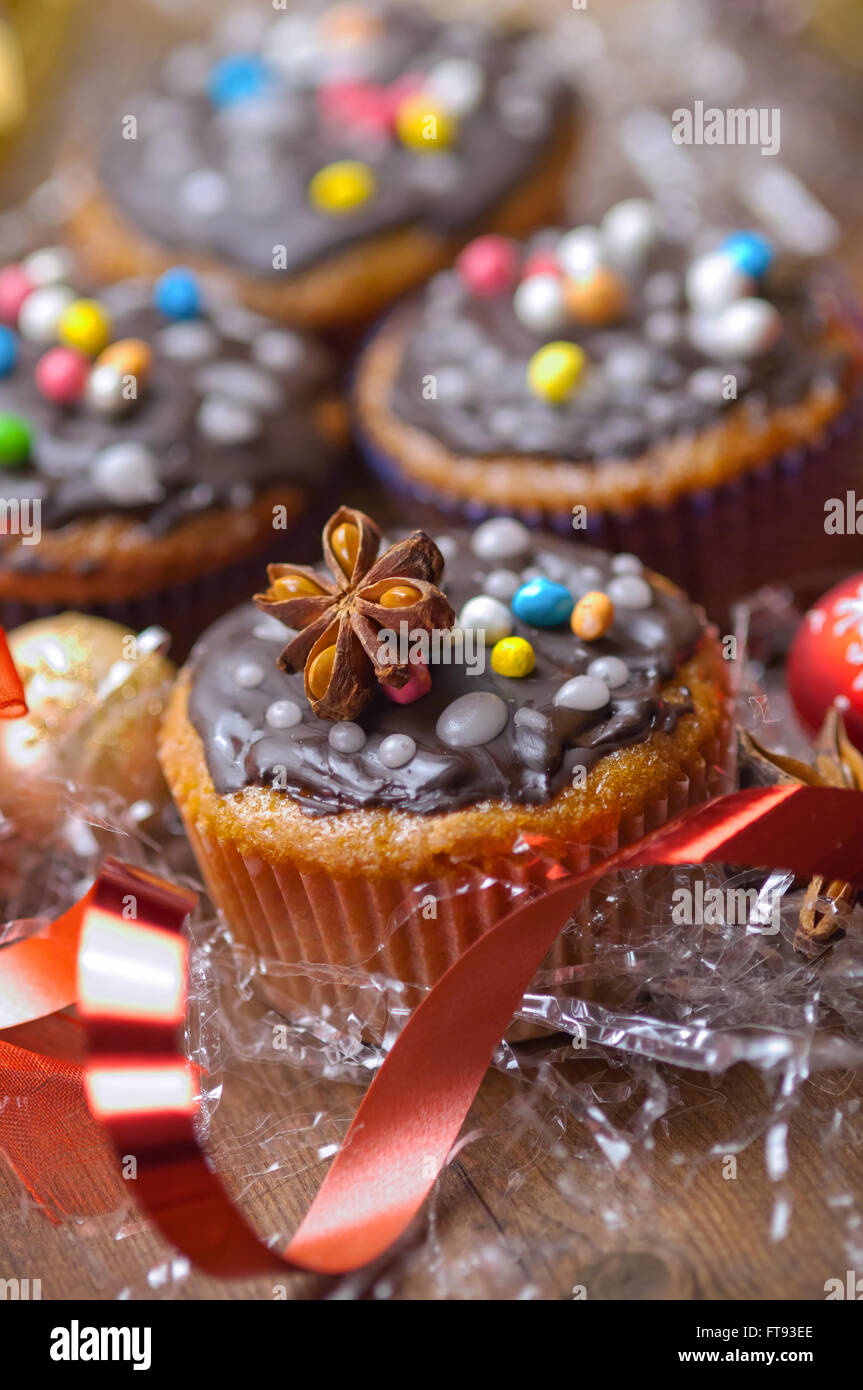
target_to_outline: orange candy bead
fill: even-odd
[[[573,633],[582,640],[590,642],[600,639],[611,627],[614,617],[614,606],[612,600],[603,591],[590,591],[582,597],[573,610],[570,621]]]
[[[566,308],[573,317],[582,322],[598,326],[619,320],[628,308],[629,297],[627,288],[622,278],[609,268],[600,267],[585,279],[569,279],[564,282],[563,291]]]

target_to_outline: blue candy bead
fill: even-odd
[[[167,317],[174,319],[187,319],[197,317],[201,310],[201,292],[198,280],[192,271],[184,267],[176,266],[167,271],[157,280],[154,291],[154,306]]]
[[[768,271],[773,259],[773,249],[769,241],[759,233],[748,231],[736,231],[727,237],[719,249],[731,258],[741,271],[754,278],[760,278]]]
[[[9,328],[5,326],[0,326],[0,377],[4,377],[10,374],[14,369],[18,354],[17,339],[15,333]]]
[[[264,62],[254,54],[238,54],[226,57],[214,65],[209,74],[207,84],[208,97],[215,107],[227,107],[265,95],[272,85],[272,74]]]
[[[543,577],[537,577],[525,584],[517,591],[512,600],[512,608],[517,617],[524,622],[537,627],[553,627],[565,623],[569,618],[575,605],[571,594],[565,586]]]

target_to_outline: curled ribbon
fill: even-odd
[[[301,1226],[282,1254],[261,1243],[211,1171],[195,1134],[196,1101],[193,1075],[176,1039],[186,1011],[186,949],[182,929],[195,898],[185,891],[125,865],[108,860],[89,894],[53,928],[64,944],[60,965],[25,952],[31,941],[13,943],[1,953],[4,967],[9,956],[24,958],[11,978],[23,987],[15,1020],[14,988],[7,988],[8,970],[0,974],[0,1018],[22,1022],[21,1012],[37,1007],[41,987],[50,1006],[77,994],[92,1050],[85,1084],[92,1113],[104,1125],[120,1155],[135,1154],[139,1202],[168,1239],[207,1272],[224,1278],[286,1272],[347,1273],[380,1256],[411,1223],[446,1161],[493,1053],[533,976],[562,927],[598,879],[621,867],[725,861],[751,867],[782,868],[802,877],[819,874],[863,887],[863,792],[792,785],[729,794],[683,815],[581,874],[554,881],[546,893],[511,912],[462,954],[414,1011],[361,1104],[341,1149]],[[77,941],[79,975],[77,987],[70,970],[73,937]]]
[[[22,717],[28,712],[22,682],[16,668],[9,648],[4,629],[0,626],[0,719],[9,719]]]

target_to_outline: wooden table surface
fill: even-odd
[[[525,1081],[489,1072],[463,1132],[488,1131],[460,1151],[400,1249],[373,1270],[342,1282],[288,1275],[282,1296],[295,1299],[341,1296],[411,1299],[571,1299],[581,1285],[589,1299],[824,1299],[824,1283],[849,1267],[842,1234],[856,1214],[841,1195],[863,1191],[863,1123],[838,1137],[826,1159],[822,1144],[833,1102],[863,1098],[862,1078],[831,1078],[832,1095],[807,1082],[804,1103],[789,1122],[787,1177],[774,1183],[766,1177],[763,1133],[765,1094],[762,1078],[741,1065],[714,1088],[702,1074],[676,1073],[679,1101],[656,1131],[653,1152],[639,1148],[617,1173],[599,1152],[585,1129],[550,1102],[537,1121]],[[171,1252],[132,1209],[123,1217],[55,1225],[23,1199],[17,1178],[0,1162],[0,1278],[42,1278],[42,1299],[112,1299],[125,1289],[134,1299],[272,1299],[280,1294],[271,1278],[223,1284],[194,1272],[165,1285]],[[336,1132],[289,1135],[278,1143],[280,1170],[255,1174],[267,1162],[248,1134],[260,1135],[262,1114],[271,1116],[268,1132],[277,1132],[280,1116],[289,1128],[321,1107],[347,1121],[360,1095],[353,1085],[316,1082],[260,1066],[250,1076],[228,1074],[209,1143],[221,1162],[231,1151],[244,1176],[233,1184],[245,1214],[261,1234],[290,1234],[304,1213],[326,1168],[316,1152]],[[622,1079],[619,1071],[597,1061],[574,1060],[565,1065],[570,1082],[591,1082],[600,1096]],[[730,1179],[724,1139],[750,1126],[754,1139],[737,1157],[736,1177]],[[792,1210],[783,1235],[785,1200]],[[163,1271],[148,1283],[147,1271]],[[703,1156],[694,1172],[692,1155]]]

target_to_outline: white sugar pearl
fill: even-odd
[[[393,734],[383,740],[378,751],[379,758],[385,767],[392,769],[400,768],[410,762],[416,752],[416,743],[410,736],[402,734]]]
[[[719,368],[705,367],[697,370],[691,374],[687,381],[686,386],[687,393],[695,399],[706,404],[713,404],[722,401],[726,374]]]
[[[85,396],[88,406],[97,413],[110,417],[122,414],[134,404],[134,398],[127,398],[124,394],[124,376],[112,365],[107,364],[102,366],[97,366],[91,371],[85,387]]]
[[[734,262],[729,256],[717,252],[699,258],[690,265],[686,277],[686,293],[690,306],[698,313],[710,314],[719,312],[734,301],[751,293],[754,283]]]
[[[620,202],[609,209],[601,223],[602,243],[606,257],[616,265],[627,269],[638,267],[649,254],[656,240],[657,230],[656,214],[653,205],[646,199],[634,198]]]
[[[511,634],[513,625],[512,616],[509,609],[499,599],[484,593],[467,601],[462,608],[457,621],[460,628],[464,630],[472,630],[483,633],[485,642],[492,645]]]
[[[630,574],[642,575],[643,565],[640,559],[635,555],[623,552],[616,555],[612,558],[611,565],[612,572],[617,575]]]
[[[181,321],[170,325],[160,331],[156,336],[154,344],[158,352],[172,360],[194,363],[205,361],[214,355],[218,348],[219,342],[217,335],[209,325],[200,321]]]
[[[491,519],[479,525],[474,533],[471,544],[473,552],[482,559],[511,559],[525,554],[530,548],[532,541],[531,535],[526,526],[514,518],[501,517]]]
[[[213,169],[200,169],[192,172],[183,180],[179,190],[179,199],[186,210],[196,216],[206,218],[214,216],[223,211],[231,203],[231,192],[230,185],[224,175]]]
[[[648,348],[640,344],[631,344],[618,347],[609,352],[602,365],[607,377],[617,385],[623,387],[637,387],[645,385],[650,381],[653,370],[653,355]]]
[[[650,607],[653,600],[653,594],[649,583],[637,574],[624,574],[611,580],[608,585],[606,591],[616,608],[638,610]]]
[[[472,60],[454,57],[442,60],[434,65],[426,76],[424,88],[434,94],[446,110],[457,116],[463,117],[474,111],[482,99],[485,88],[485,78],[481,66]]]
[[[239,664],[234,671],[234,679],[237,685],[244,689],[253,689],[257,687],[263,682],[265,675],[264,669],[257,663],[248,661]]]
[[[603,249],[602,238],[598,228],[585,225],[576,228],[564,234],[558,243],[555,251],[556,257],[568,277],[576,279],[586,278],[593,274],[603,261]]]
[[[679,303],[682,286],[681,278],[673,271],[657,271],[645,281],[643,291],[645,303],[651,308],[668,308],[675,307]]]
[[[554,705],[580,711],[594,711],[602,708],[610,701],[610,691],[604,680],[592,675],[581,675],[571,679],[558,689],[553,699]]]
[[[62,247],[50,247],[35,251],[25,258],[22,265],[32,285],[42,287],[59,283],[73,278],[75,271],[74,259],[69,251]]]
[[[671,310],[659,310],[649,314],[645,321],[644,328],[645,335],[650,342],[662,347],[672,347],[680,341],[684,334],[685,326],[683,318],[677,313]]]
[[[458,545],[456,541],[452,536],[446,535],[442,535],[435,538],[435,542],[441,554],[446,562],[452,560],[458,552]]]
[[[587,674],[591,677],[601,680],[610,690],[618,688],[626,683],[630,676],[629,668],[623,660],[614,656],[599,657],[590,663]]]
[[[344,753],[355,753],[361,750],[366,742],[366,734],[362,727],[352,721],[345,721],[334,725],[329,731],[328,740],[331,747],[336,751]]]
[[[247,363],[229,360],[221,360],[207,364],[195,377],[195,388],[203,394],[211,392],[228,396],[256,409],[266,412],[276,412],[283,403],[284,395],[282,386],[272,377],[262,370]]]
[[[437,385],[437,396],[440,401],[452,404],[459,404],[469,396],[471,389],[471,379],[469,374],[461,368],[456,366],[442,366],[435,374]]]
[[[492,692],[475,692],[457,698],[442,712],[437,721],[436,732],[439,739],[449,747],[472,747],[484,745],[494,740],[506,726],[509,716],[508,706],[501,697]]]
[[[76,295],[72,289],[64,285],[52,285],[41,289],[36,289],[24,300],[19,314],[18,329],[23,337],[40,345],[49,345],[57,341],[59,320],[67,307],[74,302]]]
[[[286,331],[273,329],[262,333],[253,343],[253,355],[260,364],[271,369],[284,372],[294,371],[301,365],[306,353],[305,345],[300,335]]]
[[[538,274],[527,277],[516,289],[513,300],[513,308],[516,316],[523,325],[531,331],[542,334],[553,333],[563,326],[567,318],[562,287],[558,277],[552,274]]]
[[[235,445],[251,441],[260,434],[261,424],[258,413],[243,403],[229,396],[209,395],[202,401],[197,418],[198,428],[205,437],[217,443]]]
[[[296,702],[288,700],[281,700],[271,703],[265,714],[266,721],[271,727],[279,729],[287,729],[300,723],[302,718],[302,710]]]
[[[505,604],[510,602],[522,584],[520,576],[510,570],[499,569],[489,572],[484,582],[485,592],[489,595]]]
[[[729,306],[719,317],[715,324],[718,355],[747,359],[758,356],[771,348],[782,334],[782,317],[773,304],[758,298],[742,299]]]
[[[90,470],[90,477],[95,486],[112,501],[133,505],[159,500],[163,494],[163,489],[158,479],[155,456],[145,445],[132,441],[110,445],[101,451],[94,460]]]

